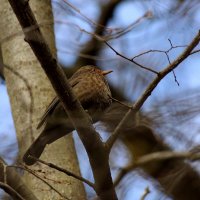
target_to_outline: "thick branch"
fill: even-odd
[[[87,152],[93,173],[95,181],[95,185],[96,191],[98,195],[101,199],[108,199],[113,200],[117,199],[117,197],[113,185],[108,160],[108,156],[105,150],[104,145],[100,138],[99,134],[94,129],[88,116],[82,107],[80,103],[73,94],[71,86],[69,85],[66,77],[60,66],[58,64],[56,60],[52,55],[48,46],[47,45],[39,29],[34,30],[31,32],[24,32],[25,36],[25,40],[28,42],[39,61],[42,67],[46,73],[60,99],[63,104],[64,108],[78,133],[79,136],[82,141]],[[38,25],[34,16],[27,1],[23,0],[9,0],[10,3],[23,29],[28,27],[37,26]]]
[[[21,200],[26,200],[24,198],[11,187],[8,185],[4,183],[0,182],[0,188],[1,188],[12,197],[14,198],[12,199]]]

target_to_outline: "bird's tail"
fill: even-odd
[[[33,158],[31,157],[39,158],[44,150],[46,145],[45,142],[42,142],[42,138],[39,136],[32,144],[26,152],[23,157],[23,161],[24,161],[26,165],[32,165],[37,161]]]
[[[38,137],[32,144],[29,148],[24,155],[23,160],[27,165],[33,165],[37,160],[31,157],[39,158],[44,150],[46,145],[52,143],[62,137],[68,134],[74,130],[74,128],[69,118],[66,119],[65,117],[61,116],[60,118],[54,119],[54,117],[48,119],[48,120],[44,129],[40,135]],[[99,114],[103,111],[99,112],[91,110],[90,111],[88,114],[90,114],[92,117],[92,122],[95,123],[99,118],[101,115]],[[81,123],[78,125],[81,126]]]
[[[69,121],[65,120],[65,124],[64,122],[53,123],[50,125],[44,128],[44,129],[40,135],[38,137],[27,150],[23,157],[23,161],[28,165],[33,165],[37,160],[36,161],[33,157],[32,159],[31,156],[37,158],[39,158],[44,150],[46,145],[49,144],[50,144],[62,137],[68,134],[74,130],[73,126]]]

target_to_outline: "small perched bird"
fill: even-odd
[[[99,69],[94,66],[87,66],[81,67],[78,71],[74,73],[72,77],[69,79],[69,83],[73,89],[74,94],[79,100],[83,107],[91,117],[93,123],[97,122],[103,114],[106,109],[110,106],[112,102],[111,93],[107,82],[104,76],[112,72],[112,70],[104,71]],[[70,120],[67,116],[58,97],[55,97],[47,108],[40,121],[37,128],[39,129],[43,124],[45,124],[44,128],[39,136],[32,144],[29,148],[24,155],[23,160],[27,165],[32,165],[36,162],[31,156],[39,158],[44,150],[45,146],[68,134],[74,130],[74,128]]]

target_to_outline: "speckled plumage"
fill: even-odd
[[[101,116],[105,110],[105,109],[109,107],[112,102],[110,89],[106,80],[104,76],[112,71],[103,71],[93,66],[84,66],[77,71],[69,80],[69,83],[72,87],[74,93],[81,103],[83,107],[88,113],[91,117],[93,122],[98,121]],[[29,148],[25,154],[23,158],[24,162],[28,165],[32,165],[36,162],[28,156],[30,155],[39,158],[43,151],[46,145],[51,143],[74,130],[74,129],[63,108],[58,97],[55,97],[50,104],[41,118],[41,120],[38,125],[39,129],[44,123],[45,125],[44,129],[42,132]]]

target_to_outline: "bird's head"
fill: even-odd
[[[88,66],[84,66],[80,68],[77,72],[80,73],[96,73],[100,74],[104,76],[114,71],[110,70],[102,70],[96,67],[91,65],[86,65]]]

